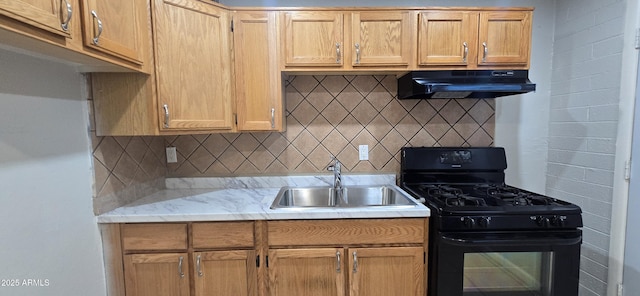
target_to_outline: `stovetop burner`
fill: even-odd
[[[420,184],[418,187],[424,198],[428,200],[432,200],[443,207],[473,207],[510,206],[519,207],[541,205],[549,205],[558,204],[557,200],[503,184]]]

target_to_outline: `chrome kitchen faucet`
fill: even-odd
[[[334,163],[334,164],[328,166],[327,168],[329,171],[333,171],[334,175],[334,178],[333,187],[335,191],[338,195],[338,197],[342,197],[343,189],[341,177],[341,164],[337,157],[333,157]]]

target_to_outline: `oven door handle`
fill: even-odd
[[[542,245],[546,246],[553,245],[557,246],[564,245],[571,245],[580,244],[582,241],[581,231],[578,230],[570,236],[565,233],[561,235],[554,233],[550,233],[542,237],[540,236],[528,238],[526,237],[519,237],[515,238],[511,237],[500,237],[496,238],[489,235],[487,237],[481,238],[476,235],[473,237],[457,234],[443,233],[440,239],[446,243],[451,245],[464,246],[474,245],[509,246],[520,245],[525,246]]]

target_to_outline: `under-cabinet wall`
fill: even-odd
[[[246,133],[172,136],[166,137],[168,144],[177,147],[178,162],[167,164],[169,177],[227,176],[259,174],[292,174],[327,173],[325,168],[330,162],[330,155],[336,155],[343,164],[343,172],[398,172],[400,164],[399,147],[408,146],[492,146],[494,131],[494,100],[461,99],[457,100],[396,100],[396,77],[392,75],[322,76],[305,76],[289,76],[286,82],[286,133]],[[358,145],[369,145],[369,161],[358,161]]]

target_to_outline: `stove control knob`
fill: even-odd
[[[542,216],[538,216],[536,219],[536,222],[538,226],[546,228],[549,227],[550,223],[550,219],[546,217]]]
[[[476,224],[476,222],[474,218],[469,217],[465,217],[461,219],[464,225],[465,226],[470,229],[471,229],[475,228]]]
[[[489,224],[490,224],[491,218],[489,217],[481,217],[478,222],[480,228],[488,228]]]
[[[565,224],[566,216],[564,216],[554,215],[551,219],[550,221],[553,226],[561,227],[565,226]]]

